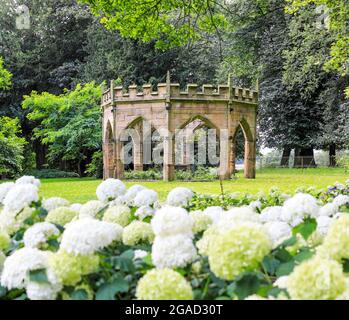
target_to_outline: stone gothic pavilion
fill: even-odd
[[[226,139],[220,138],[219,172],[221,179],[229,179],[235,170],[236,135],[240,126],[243,132],[245,140],[244,171],[245,178],[255,179],[256,169],[256,118],[258,98],[258,92],[249,89],[234,87],[229,78],[228,85],[221,85],[216,89],[211,85],[203,85],[201,89],[195,84],[188,84],[186,91],[182,92],[179,84],[171,83],[169,73],[166,82],[157,86],[157,91],[153,91],[150,84],[143,85],[143,91],[138,91],[137,85],[130,85],[127,91],[122,87],[114,86],[114,81],[111,81],[110,88],[103,92],[102,96],[103,124],[103,150],[104,178],[124,178],[123,147],[121,136],[124,131],[131,128],[135,130],[142,136],[142,121],[148,121],[156,131],[167,133],[163,136],[163,178],[168,181],[174,179],[175,165],[175,149],[174,137],[176,130],[185,128],[189,124],[199,120],[209,128],[216,129],[219,137],[225,133]],[[143,139],[133,139],[133,156],[134,170],[143,170]]]

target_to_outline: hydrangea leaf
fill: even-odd
[[[129,286],[128,282],[124,279],[120,277],[111,282],[103,284],[98,290],[96,294],[96,300],[114,300],[117,293],[127,292],[129,290]]]
[[[317,223],[315,219],[311,218],[312,219],[306,219],[303,223],[298,225],[299,226],[294,227],[292,231],[294,236],[295,235],[298,234],[298,233],[302,235],[305,240],[307,240],[316,229],[317,227]]]
[[[37,269],[39,270],[35,270],[31,271],[29,275],[30,281],[32,281],[40,283],[49,283],[46,272],[46,269]]]
[[[88,296],[88,292],[87,294],[86,290],[82,289],[77,289],[79,290],[75,290],[71,295],[72,300],[87,300]]]
[[[279,277],[289,275],[293,270],[295,266],[295,263],[292,259],[291,261],[284,263],[281,264],[276,271],[276,276]]]

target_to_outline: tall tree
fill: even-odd
[[[12,75],[9,71],[4,68],[4,61],[2,57],[0,57],[0,91],[8,90],[10,88],[11,84]]]

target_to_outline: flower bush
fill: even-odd
[[[40,181],[32,177],[24,176],[16,181],[0,184],[0,299],[60,300],[167,299],[257,299],[264,300],[287,299],[349,299],[349,180],[344,184],[336,183],[325,190],[316,190],[312,188],[299,188],[294,195],[282,193],[274,187],[268,194],[262,193],[255,195],[234,193],[215,196],[208,196],[197,194],[186,188],[176,188],[170,192],[164,202],[160,202],[156,192],[139,185],[135,185],[127,189],[121,180],[109,179],[101,183],[96,192],[96,199],[83,204],[70,204],[67,200],[57,197],[42,200],[39,195]]]

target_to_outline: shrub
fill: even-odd
[[[103,153],[102,151],[98,151],[94,153],[92,157],[92,161],[88,164],[87,169],[85,172],[88,176],[92,176],[98,178],[98,179],[103,178]]]
[[[39,179],[52,178],[76,178],[80,177],[77,173],[73,172],[59,171],[61,170],[53,169],[43,169],[41,170],[33,170],[26,173],[26,175],[29,175],[34,176]]]

